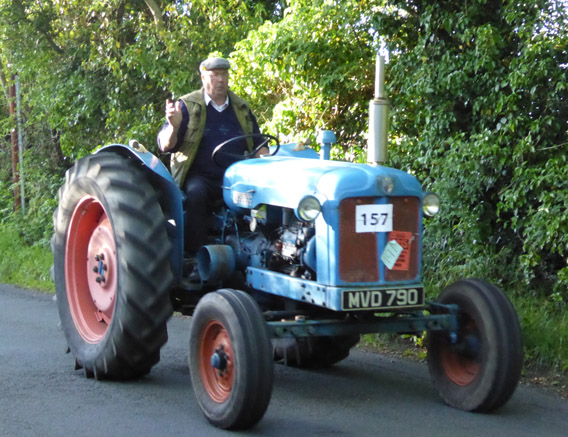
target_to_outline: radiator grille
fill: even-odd
[[[371,197],[346,198],[340,203],[339,214],[339,278],[344,282],[352,283],[379,282],[381,278],[379,264],[379,247],[383,247],[390,240],[396,240],[404,249],[392,269],[384,268],[385,274],[384,281],[389,282],[412,280],[418,275],[419,267],[419,232],[420,228],[419,217],[420,200],[416,197],[393,197],[388,200],[393,206],[393,231],[387,234],[381,233],[356,233],[355,213],[357,205],[371,204],[376,203],[377,198]]]
[[[378,282],[380,278],[379,274],[378,255],[377,234],[371,233],[356,233],[355,230],[356,223],[355,216],[356,205],[371,204],[376,200],[372,197],[346,198],[340,203],[339,214],[339,249],[340,253],[339,260],[339,275],[341,280],[345,282]]]
[[[405,250],[401,255],[392,270],[386,269],[385,278],[387,282],[410,280],[414,278],[418,275],[419,261],[419,252],[420,248],[419,243],[420,218],[419,214],[420,202],[419,198],[413,197],[394,197],[389,199],[393,206],[393,232],[389,233],[388,240],[395,239],[402,245]]]

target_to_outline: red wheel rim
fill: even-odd
[[[471,384],[477,377],[481,370],[481,366],[478,360],[474,357],[469,356],[459,352],[456,349],[448,340],[444,340],[441,346],[440,355],[441,360],[444,371],[448,378],[454,383],[460,386],[466,386]],[[475,322],[471,319],[464,321],[464,327],[460,332],[460,336],[464,337],[471,334],[479,337],[476,328]]]
[[[92,196],[84,196],[78,203],[74,211],[68,228],[65,255],[65,275],[67,296],[71,315],[77,330],[85,341],[93,344],[101,341],[104,337],[111,322],[116,298],[117,271],[116,248],[113,229],[109,219],[101,203]]]
[[[200,340],[199,355],[199,362],[201,377],[205,389],[211,398],[216,402],[221,403],[227,400],[231,392],[234,378],[234,357],[231,340],[228,333],[222,324],[217,321],[210,321],[203,330]],[[211,357],[221,348],[226,355],[227,359],[226,367],[222,372],[211,365]]]

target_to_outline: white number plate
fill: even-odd
[[[389,204],[385,205],[380,205],[371,204],[367,205],[356,205],[356,233],[361,233],[370,232],[374,233],[379,232],[391,232],[393,229],[393,205]]]
[[[342,294],[342,310],[347,311],[364,310],[392,309],[397,308],[422,306],[424,303],[424,292],[422,287],[415,288],[405,288],[381,290],[345,290]]]

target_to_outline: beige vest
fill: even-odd
[[[177,184],[182,187],[190,167],[195,157],[205,129],[206,119],[206,108],[203,96],[203,89],[181,96],[189,112],[189,120],[188,127],[179,150],[171,155],[171,172]],[[233,108],[244,134],[249,134],[253,133],[253,122],[251,116],[249,103],[237,96],[232,91],[228,91],[229,101]],[[253,151],[253,143],[252,138],[247,138],[247,146],[249,151]]]

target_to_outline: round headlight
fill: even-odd
[[[296,210],[296,216],[301,220],[306,222],[310,222],[316,219],[321,212],[321,205],[317,198],[313,196],[309,195],[301,199]]]
[[[438,197],[436,194],[429,192],[424,195],[423,200],[423,207],[422,205],[424,215],[428,217],[432,217],[439,213],[440,206],[440,202]]]

